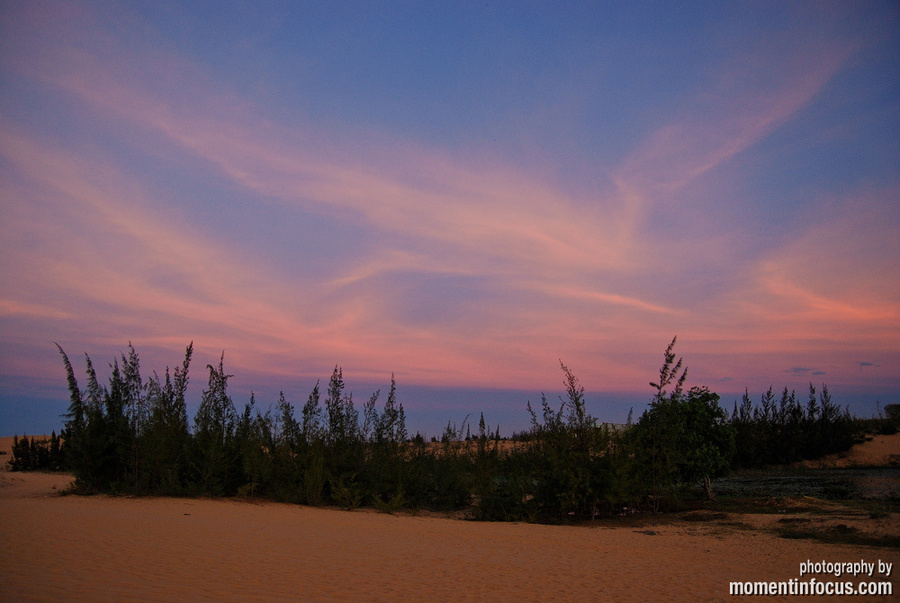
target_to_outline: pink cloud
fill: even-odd
[[[252,256],[230,259],[226,243],[212,240],[158,213],[156,192],[126,169],[103,165],[104,157],[81,157],[3,126],[0,153],[30,185],[2,184],[8,212],[5,240],[37,239],[37,247],[16,246],[16,265],[7,269],[23,294],[5,296],[0,311],[56,321],[42,327],[48,335],[75,314],[83,324],[102,325],[117,346],[139,333],[144,340],[180,350],[191,337],[208,353],[225,348],[231,362],[263,374],[287,374],[284,357],[296,358],[319,369],[340,361],[362,378],[380,378],[392,370],[411,380],[436,384],[532,386],[558,382],[558,359],[597,358],[584,382],[594,387],[643,388],[647,377],[634,361],[635,350],[662,349],[675,332],[735,359],[748,352],[803,351],[808,333],[826,331],[833,342],[868,324],[886,328],[879,345],[896,347],[897,291],[871,273],[861,277],[874,251],[862,248],[838,274],[859,283],[853,292],[828,290],[841,280],[829,270],[809,270],[812,264],[833,265],[845,255],[821,250],[817,242],[849,231],[866,241],[868,227],[884,233],[878,224],[855,224],[848,218],[800,233],[800,240],[754,263],[745,285],[717,290],[708,283],[733,260],[727,233],[703,237],[657,226],[660,217],[688,211],[690,219],[703,223],[705,215],[676,196],[688,188],[706,202],[709,175],[764,139],[810,103],[853,53],[853,45],[801,41],[805,51],[785,62],[775,47],[757,63],[734,63],[614,168],[609,186],[594,197],[578,196],[502,159],[416,144],[379,135],[369,144],[307,125],[272,124],[252,103],[226,90],[199,66],[144,39],[137,51],[82,16],[81,26],[69,30],[63,19],[45,30],[43,18],[6,45],[5,67],[65,94],[154,154],[183,156],[210,166],[255,203],[274,203],[284,212],[313,212],[341,218],[382,234],[383,241],[318,280],[296,284]],[[405,301],[383,285],[396,274],[474,277],[493,284],[494,308],[474,308],[468,323],[407,323],[386,312]],[[711,274],[702,293],[665,287],[693,277],[683,267],[699,266]],[[765,86],[749,80],[760,71],[772,72]],[[650,378],[660,354],[649,357]]]
[[[814,222],[808,230],[762,261],[758,269],[758,287],[780,310],[780,314],[801,325],[826,324],[844,334],[872,325],[896,345],[900,344],[900,282],[893,276],[900,273],[900,245],[893,234],[900,225],[900,216],[892,207],[893,200],[900,198],[900,189],[891,187],[844,199],[827,215]]]

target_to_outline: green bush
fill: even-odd
[[[627,433],[623,443],[629,451],[630,469],[625,472],[636,484],[638,491],[646,492],[650,506],[658,511],[664,496],[677,496],[679,485],[691,485],[705,481],[708,487],[710,478],[725,474],[730,470],[730,461],[735,451],[735,434],[718,402],[720,397],[705,387],[695,387],[685,394],[682,388],[688,371],[682,368],[682,360],[675,361],[674,338],[666,351],[659,381],[650,385],[657,390],[649,409],[645,411],[638,422]],[[674,383],[674,389],[670,392],[665,388]]]
[[[527,454],[534,484],[533,500],[538,514],[546,519],[577,518],[592,517],[606,500],[613,477],[610,450],[611,439],[608,429],[602,426],[586,411],[584,389],[570,370],[561,363],[565,378],[566,396],[557,412],[549,404],[546,397],[542,397],[542,417],[540,421],[529,403],[527,408],[531,416],[533,443]]]

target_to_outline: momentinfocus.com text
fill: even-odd
[[[829,595],[883,596],[893,594],[892,581],[877,578],[890,578],[893,564],[879,559],[876,563],[863,560],[848,562],[814,561],[808,560],[800,564],[800,578],[793,578],[786,581],[762,581],[730,582],[729,595],[778,595],[782,596]],[[838,578],[852,577],[856,580],[822,580],[815,577],[803,578],[812,575],[823,575]]]

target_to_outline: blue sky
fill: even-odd
[[[224,352],[237,404],[254,392],[264,407],[282,390],[296,405],[339,363],[360,401],[396,376],[402,401],[422,430],[483,410],[489,423],[526,427],[525,402],[561,389],[560,359],[580,377],[595,415],[614,422],[643,407],[666,345],[676,333],[694,385],[710,385],[728,407],[739,392],[827,383],[837,401],[864,415],[897,399],[900,370],[900,14],[896,2],[704,3],[261,3],[33,3],[0,7],[0,432],[48,431],[66,408],[65,379],[54,340],[75,359],[86,352],[102,367],[133,342],[147,373],[179,364],[186,343],[195,342],[192,394],[199,400],[207,366]]]

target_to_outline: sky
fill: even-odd
[[[359,405],[394,377],[412,430],[432,434],[479,411],[505,431],[528,427],[525,404],[562,391],[561,361],[580,378],[593,416],[616,423],[644,409],[670,340],[689,369],[688,383],[718,392],[726,409],[744,392],[828,386],[834,401],[863,417],[900,398],[900,6],[895,2],[219,2],[1,2],[0,17],[0,435],[61,428],[68,398],[58,342],[82,376],[87,353],[101,372],[131,343],[140,355],[144,377],[180,365],[189,342],[195,349],[189,396],[196,409],[208,372],[223,354],[233,400],[243,406],[253,392],[264,410],[281,390],[296,407],[338,364]]]

